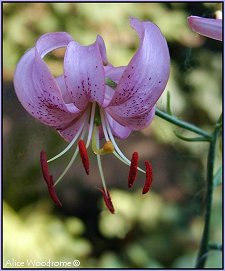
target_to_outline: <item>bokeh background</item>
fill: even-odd
[[[95,157],[90,152],[91,162],[91,174],[87,177],[78,159],[75,164],[57,187],[58,194],[63,204],[62,209],[56,208],[49,197],[40,171],[39,158],[40,150],[45,149],[51,158],[66,146],[66,142],[53,130],[33,119],[22,107],[18,101],[13,88],[13,75],[16,64],[27,49],[34,46],[36,40],[43,33],[54,31],[67,31],[79,42],[85,45],[91,44],[99,33],[104,39],[107,47],[109,62],[116,66],[128,64],[138,45],[138,38],[129,25],[129,16],[137,17],[142,20],[151,20],[160,27],[168,42],[171,56],[171,75],[165,91],[158,103],[159,109],[166,110],[167,91],[171,93],[171,105],[173,114],[211,132],[222,108],[222,43],[202,37],[192,32],[187,26],[187,16],[194,15],[215,18],[215,11],[221,10],[221,5],[216,3],[189,3],[7,3],[3,4],[3,168],[3,261],[14,259],[18,261],[34,260],[71,261],[78,259],[81,263],[80,267],[113,268],[193,268],[203,228],[204,196],[206,186],[205,173],[208,143],[191,143],[183,142],[175,136],[174,131],[187,136],[191,135],[156,116],[149,128],[139,132],[135,132],[125,141],[118,140],[118,144],[129,158],[135,150],[139,152],[142,164],[147,159],[152,162],[154,173],[154,184],[150,193],[142,196],[141,191],[145,176],[140,174],[134,188],[128,192],[127,185],[128,168],[110,155],[103,158],[104,171],[116,211],[116,215],[111,215],[105,207],[101,196],[96,187],[101,185]],[[211,242],[222,243],[222,205],[221,184],[214,188]],[[45,59],[55,76],[62,72],[63,50],[58,50]],[[55,178],[63,171],[71,156],[71,152],[50,165]],[[207,267],[216,268],[222,265],[222,252],[211,250],[208,256]],[[219,168],[221,160],[221,148],[219,144],[217,154],[215,171]]]

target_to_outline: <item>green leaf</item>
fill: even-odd
[[[215,175],[214,176],[213,182],[214,186],[215,187],[221,184],[222,184],[222,165],[217,171]]]

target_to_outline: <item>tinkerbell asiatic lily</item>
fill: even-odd
[[[55,203],[62,206],[56,194],[55,187],[70,168],[79,152],[84,168],[88,175],[90,170],[87,149],[91,143],[92,149],[97,159],[102,185],[99,189],[110,212],[114,213],[114,208],[106,184],[101,163],[101,156],[113,154],[130,168],[128,179],[128,186],[132,187],[139,170],[146,174],[146,180],[142,193],[147,193],[151,185],[152,179],[152,170],[150,162],[145,161],[145,170],[138,167],[138,153],[134,152],[131,161],[123,154],[116,142],[115,138],[126,139],[132,131],[142,129],[148,126],[152,120],[155,113],[155,105],[165,88],[169,76],[170,60],[167,42],[158,27],[153,23],[146,21],[142,22],[135,18],[131,18],[130,23],[139,36],[139,47],[127,66],[115,67],[108,63],[104,41],[101,37],[97,36],[96,41],[88,46],[83,46],[74,40],[68,33],[62,32],[49,33],[45,34],[38,39],[35,46],[26,52],[17,65],[14,78],[14,84],[16,93],[23,106],[30,114],[41,122],[56,129],[63,138],[69,142],[66,148],[53,158],[47,160],[47,154],[41,150],[41,165],[44,178],[47,184],[50,195]],[[64,59],[64,71],[62,75],[54,78],[43,59],[45,55],[54,50],[62,47],[66,48]],[[72,146],[75,146],[74,154],[65,169],[55,182],[48,168],[48,164],[64,155]]]
[[[191,29],[201,35],[217,40],[222,41],[222,19],[214,19],[206,18],[195,16],[189,16],[188,19],[188,23]]]

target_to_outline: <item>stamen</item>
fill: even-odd
[[[88,176],[89,174],[89,161],[88,154],[85,144],[83,140],[79,140],[78,144],[80,156],[81,156],[82,162],[85,170]]]
[[[44,178],[48,186],[50,183],[50,178],[49,171],[48,167],[47,158],[46,152],[42,150],[40,154],[40,160],[42,172]]]
[[[93,131],[93,127],[94,123],[95,113],[96,103],[93,103],[91,111],[91,114],[89,124],[88,136],[86,144],[86,148],[88,148],[90,143]]]
[[[115,140],[112,134],[110,126],[107,120],[105,119],[106,126],[109,137],[116,151],[113,152],[114,155],[125,164],[130,166],[131,162],[122,152],[119,148],[115,141]],[[142,169],[138,167],[136,168],[141,172],[145,173],[146,172]],[[103,130],[104,132],[104,129]]]
[[[55,203],[57,205],[60,207],[62,207],[62,205],[56,193],[53,181],[53,177],[54,176],[50,175],[48,188],[49,195],[50,195],[52,199]]]
[[[130,168],[128,179],[128,187],[131,188],[133,186],[134,182],[136,179],[138,171],[137,166],[138,168],[138,153],[136,152],[134,152],[132,156]]]
[[[81,126],[73,139],[68,145],[65,149],[55,156],[47,161],[48,163],[53,161],[65,154],[74,144],[80,135],[80,134],[83,129],[86,122],[86,119],[83,124],[82,126],[81,124]]]
[[[151,186],[153,179],[152,168],[151,164],[147,161],[145,161],[146,173],[146,179],[145,184],[142,191],[142,194],[146,194],[149,190]]]
[[[55,185],[59,183],[59,182],[64,176],[70,168],[75,160],[77,156],[79,149],[78,151],[78,147],[76,147],[76,149],[70,161],[67,166],[63,172],[59,177],[54,184],[54,186],[57,186]],[[81,137],[81,139],[83,139],[86,131],[85,132],[85,128],[82,132]]]
[[[97,154],[97,161],[100,175],[103,187],[106,193],[107,190],[106,185],[106,184],[104,176],[102,167],[101,163],[101,159],[99,154]],[[96,147],[99,148],[99,136],[97,128],[96,130],[96,125],[94,128],[93,135],[93,140],[94,138],[96,142],[95,143]],[[93,145],[93,142],[92,143]]]
[[[106,141],[109,141],[109,137],[107,132],[106,123],[103,111],[102,110],[101,108],[100,112],[101,120],[103,131]]]
[[[97,189],[102,193],[104,201],[109,211],[113,214],[115,213],[114,207],[112,202],[111,197],[108,190],[104,191],[106,190],[99,188]]]

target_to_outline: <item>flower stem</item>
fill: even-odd
[[[180,120],[176,117],[160,110],[158,109],[156,109],[156,113],[155,114],[159,117],[166,120],[171,123],[185,129],[193,132],[197,134],[202,136],[210,141],[211,139],[211,135],[207,132],[201,129],[194,125],[189,123],[182,120]]]
[[[221,126],[217,123],[210,142],[208,154],[207,167],[207,183],[206,200],[205,198],[206,204],[205,217],[203,233],[202,235],[201,242],[196,262],[196,268],[204,268],[206,262],[209,249],[209,244],[210,222],[212,206],[213,192],[213,172],[214,168],[215,154],[216,142],[220,132]]]
[[[222,251],[222,244],[210,244],[209,247],[210,250],[217,250]]]

